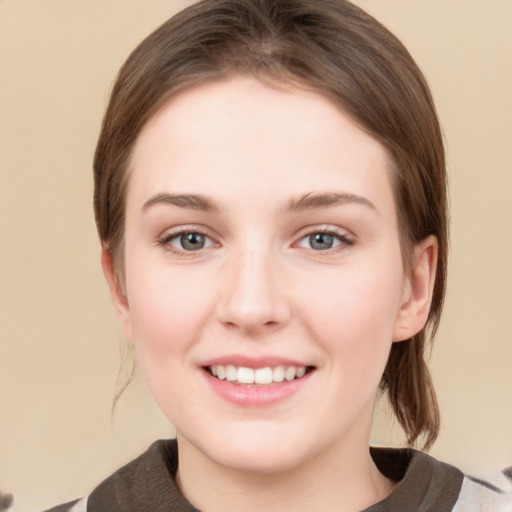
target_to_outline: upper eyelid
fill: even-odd
[[[346,228],[344,228],[337,226],[325,224],[321,224],[319,225],[313,225],[305,227],[299,230],[296,236],[297,239],[301,239],[305,236],[317,233],[322,233],[331,234],[342,237],[353,239],[357,238],[354,233]]]
[[[214,239],[217,237],[213,234],[211,229],[205,227],[200,225],[180,225],[173,227],[167,228],[163,230],[159,238],[162,238],[168,236],[177,236],[182,234],[191,233],[197,233]]]

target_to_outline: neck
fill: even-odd
[[[197,508],[205,512],[228,512],[244,510],[244,512],[261,512],[263,506],[273,511],[277,502],[282,512],[298,512],[315,510],[332,511],[354,511],[361,510],[384,499],[392,490],[393,484],[378,471],[369,453],[368,442],[350,443],[320,455],[293,469],[266,473],[258,473],[234,470],[217,464],[206,457],[184,439],[178,435],[179,457],[180,463],[177,482],[185,496]]]

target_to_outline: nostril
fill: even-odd
[[[268,333],[279,329],[285,322],[272,319],[266,320],[263,315],[251,314],[241,314],[237,316],[232,314],[228,317],[220,318],[222,324],[227,328],[233,330],[235,329],[243,331],[249,334]]]

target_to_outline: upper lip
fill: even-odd
[[[283,366],[309,367],[314,366],[304,362],[289,358],[285,358],[277,356],[264,356],[254,357],[243,355],[226,355],[205,360],[205,361],[200,364],[201,367],[210,367],[216,365],[232,365],[238,367],[243,367],[256,369],[259,368]]]

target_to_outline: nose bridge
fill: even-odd
[[[269,245],[263,243],[255,237],[251,237],[233,253],[229,261],[228,281],[225,288],[220,306],[221,321],[248,331],[268,330],[284,323],[289,317],[289,308],[286,300],[286,296],[276,260],[277,256]]]

